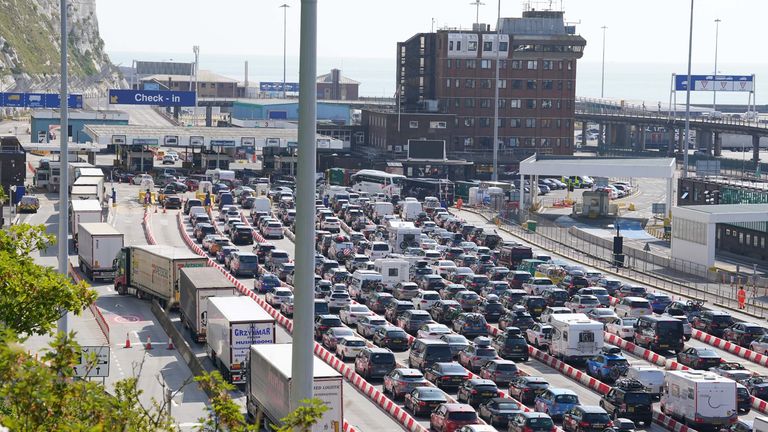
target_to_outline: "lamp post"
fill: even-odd
[[[287,52],[286,48],[287,32],[287,10],[290,6],[287,4],[283,4],[279,7],[283,9],[284,18],[283,35],[283,82],[282,80],[283,99],[287,98],[286,97],[286,60]]]
[[[686,87],[686,105],[685,126],[685,130],[683,152],[683,168],[682,177],[687,179],[689,167],[689,160],[688,155],[689,151],[690,121],[690,103],[691,81],[692,44],[692,32],[693,22],[694,0],[691,0],[691,5],[689,31],[688,63]]]
[[[714,66],[715,84],[713,88],[713,112],[716,111],[716,105],[717,83],[717,77],[718,71],[717,67],[718,53],[719,26],[720,21],[722,20],[718,18],[714,20],[716,27],[715,47],[714,62]]]
[[[60,171],[59,198],[58,239],[58,272],[64,275],[68,274],[69,254],[68,227],[69,223],[68,210],[69,201],[68,190],[69,177],[68,144],[68,61],[68,4],[67,0],[60,0],[60,66],[61,70],[60,89]],[[66,335],[69,331],[68,310],[62,310],[60,319],[58,321],[58,331]]]
[[[495,77],[494,84],[494,122],[493,145],[493,162],[492,181],[498,181],[498,170],[499,136],[499,99],[500,51],[501,42],[500,21],[501,0],[498,0],[497,18],[496,47]],[[507,53],[509,50],[509,43],[507,46]]]
[[[194,72],[194,80],[195,104],[193,112],[194,120],[194,126],[198,127],[198,80],[199,58],[199,53],[200,49],[199,45],[193,45],[193,52],[195,57]]]
[[[601,98],[605,97],[604,96],[605,69],[605,52],[606,32],[607,26],[602,26],[603,33],[602,44],[602,56],[601,79]]]

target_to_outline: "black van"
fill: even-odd
[[[668,350],[678,352],[682,351],[684,347],[684,338],[683,325],[682,321],[674,318],[647,315],[639,317],[635,327],[634,344],[653,350]]]
[[[413,344],[410,351],[408,361],[409,367],[416,368],[422,371],[436,362],[449,362],[453,361],[453,356],[448,343],[442,340],[422,339],[416,339]]]

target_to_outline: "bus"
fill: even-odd
[[[357,172],[350,177],[350,185],[352,190],[358,192],[364,192],[372,195],[382,193],[390,198],[395,195],[402,197],[402,184],[406,177],[402,175],[386,173],[382,171],[365,169]]]
[[[424,201],[427,196],[437,197],[439,201],[449,206],[453,204],[455,196],[454,187],[454,183],[446,179],[424,178],[407,178],[403,180],[402,193],[402,197],[414,197],[420,201]]]

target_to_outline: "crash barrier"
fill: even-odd
[[[751,362],[764,366],[768,366],[768,352],[761,354],[733,343],[696,329],[692,329],[692,337],[705,343],[727,351]]]
[[[151,213],[148,206],[146,207],[142,221],[142,224],[147,242],[148,244],[152,245],[157,244],[154,236],[149,225],[149,220]]]
[[[151,304],[151,310],[161,326],[175,346],[178,352],[189,368],[193,375],[198,376],[203,375],[206,371],[204,367],[180,332],[173,324],[169,317],[155,299]],[[209,390],[203,389],[209,397],[213,397],[214,393],[209,393]]]
[[[389,414],[409,431],[414,432],[428,432],[418,422],[405,411],[357,374],[352,368],[340,361],[330,361],[331,358],[337,360],[333,354],[328,351],[319,344],[314,341],[314,353],[339,372],[352,384]],[[243,284],[229,272],[220,265],[209,258],[208,265],[217,268],[233,283],[242,294],[250,297],[274,318],[281,327],[285,328],[288,333],[292,333],[293,322],[271,306],[254,292]],[[187,246],[199,255],[206,256],[205,252],[193,242],[186,230],[183,222],[182,213],[177,213],[177,225],[182,238]],[[354,428],[345,421],[345,429],[351,432]],[[254,229],[254,239],[257,234]]]
[[[110,341],[110,329],[109,325],[103,315],[100,308],[94,302],[89,305],[89,308],[95,319],[100,329],[104,335],[108,343],[112,342]],[[68,261],[68,273],[75,283],[79,283],[83,280],[78,271],[74,267],[70,261]]]

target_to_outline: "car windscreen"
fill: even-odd
[[[631,404],[650,405],[652,402],[651,398],[651,394],[646,392],[630,392],[625,394],[624,399],[626,404]]]
[[[477,356],[484,356],[482,357],[489,356],[496,356],[496,350],[493,348],[477,348],[475,352]]]
[[[563,395],[559,395],[555,397],[555,402],[559,403],[572,404],[576,404],[580,401],[578,401],[578,397],[575,395],[565,394]]]
[[[376,353],[371,355],[371,362],[375,363],[386,364],[395,364],[395,358],[393,354],[389,353]]]
[[[254,255],[240,255],[240,262],[243,263],[253,264],[258,262],[258,257]]]
[[[551,418],[547,417],[536,417],[528,419],[527,424],[529,426],[536,429],[546,429],[548,430],[554,428],[554,424]]]
[[[473,421],[477,419],[477,414],[473,411],[453,411],[448,413],[448,419],[456,421]]]
[[[610,422],[610,418],[607,413],[585,413],[583,418],[586,422],[594,424],[601,424],[605,425]]]

